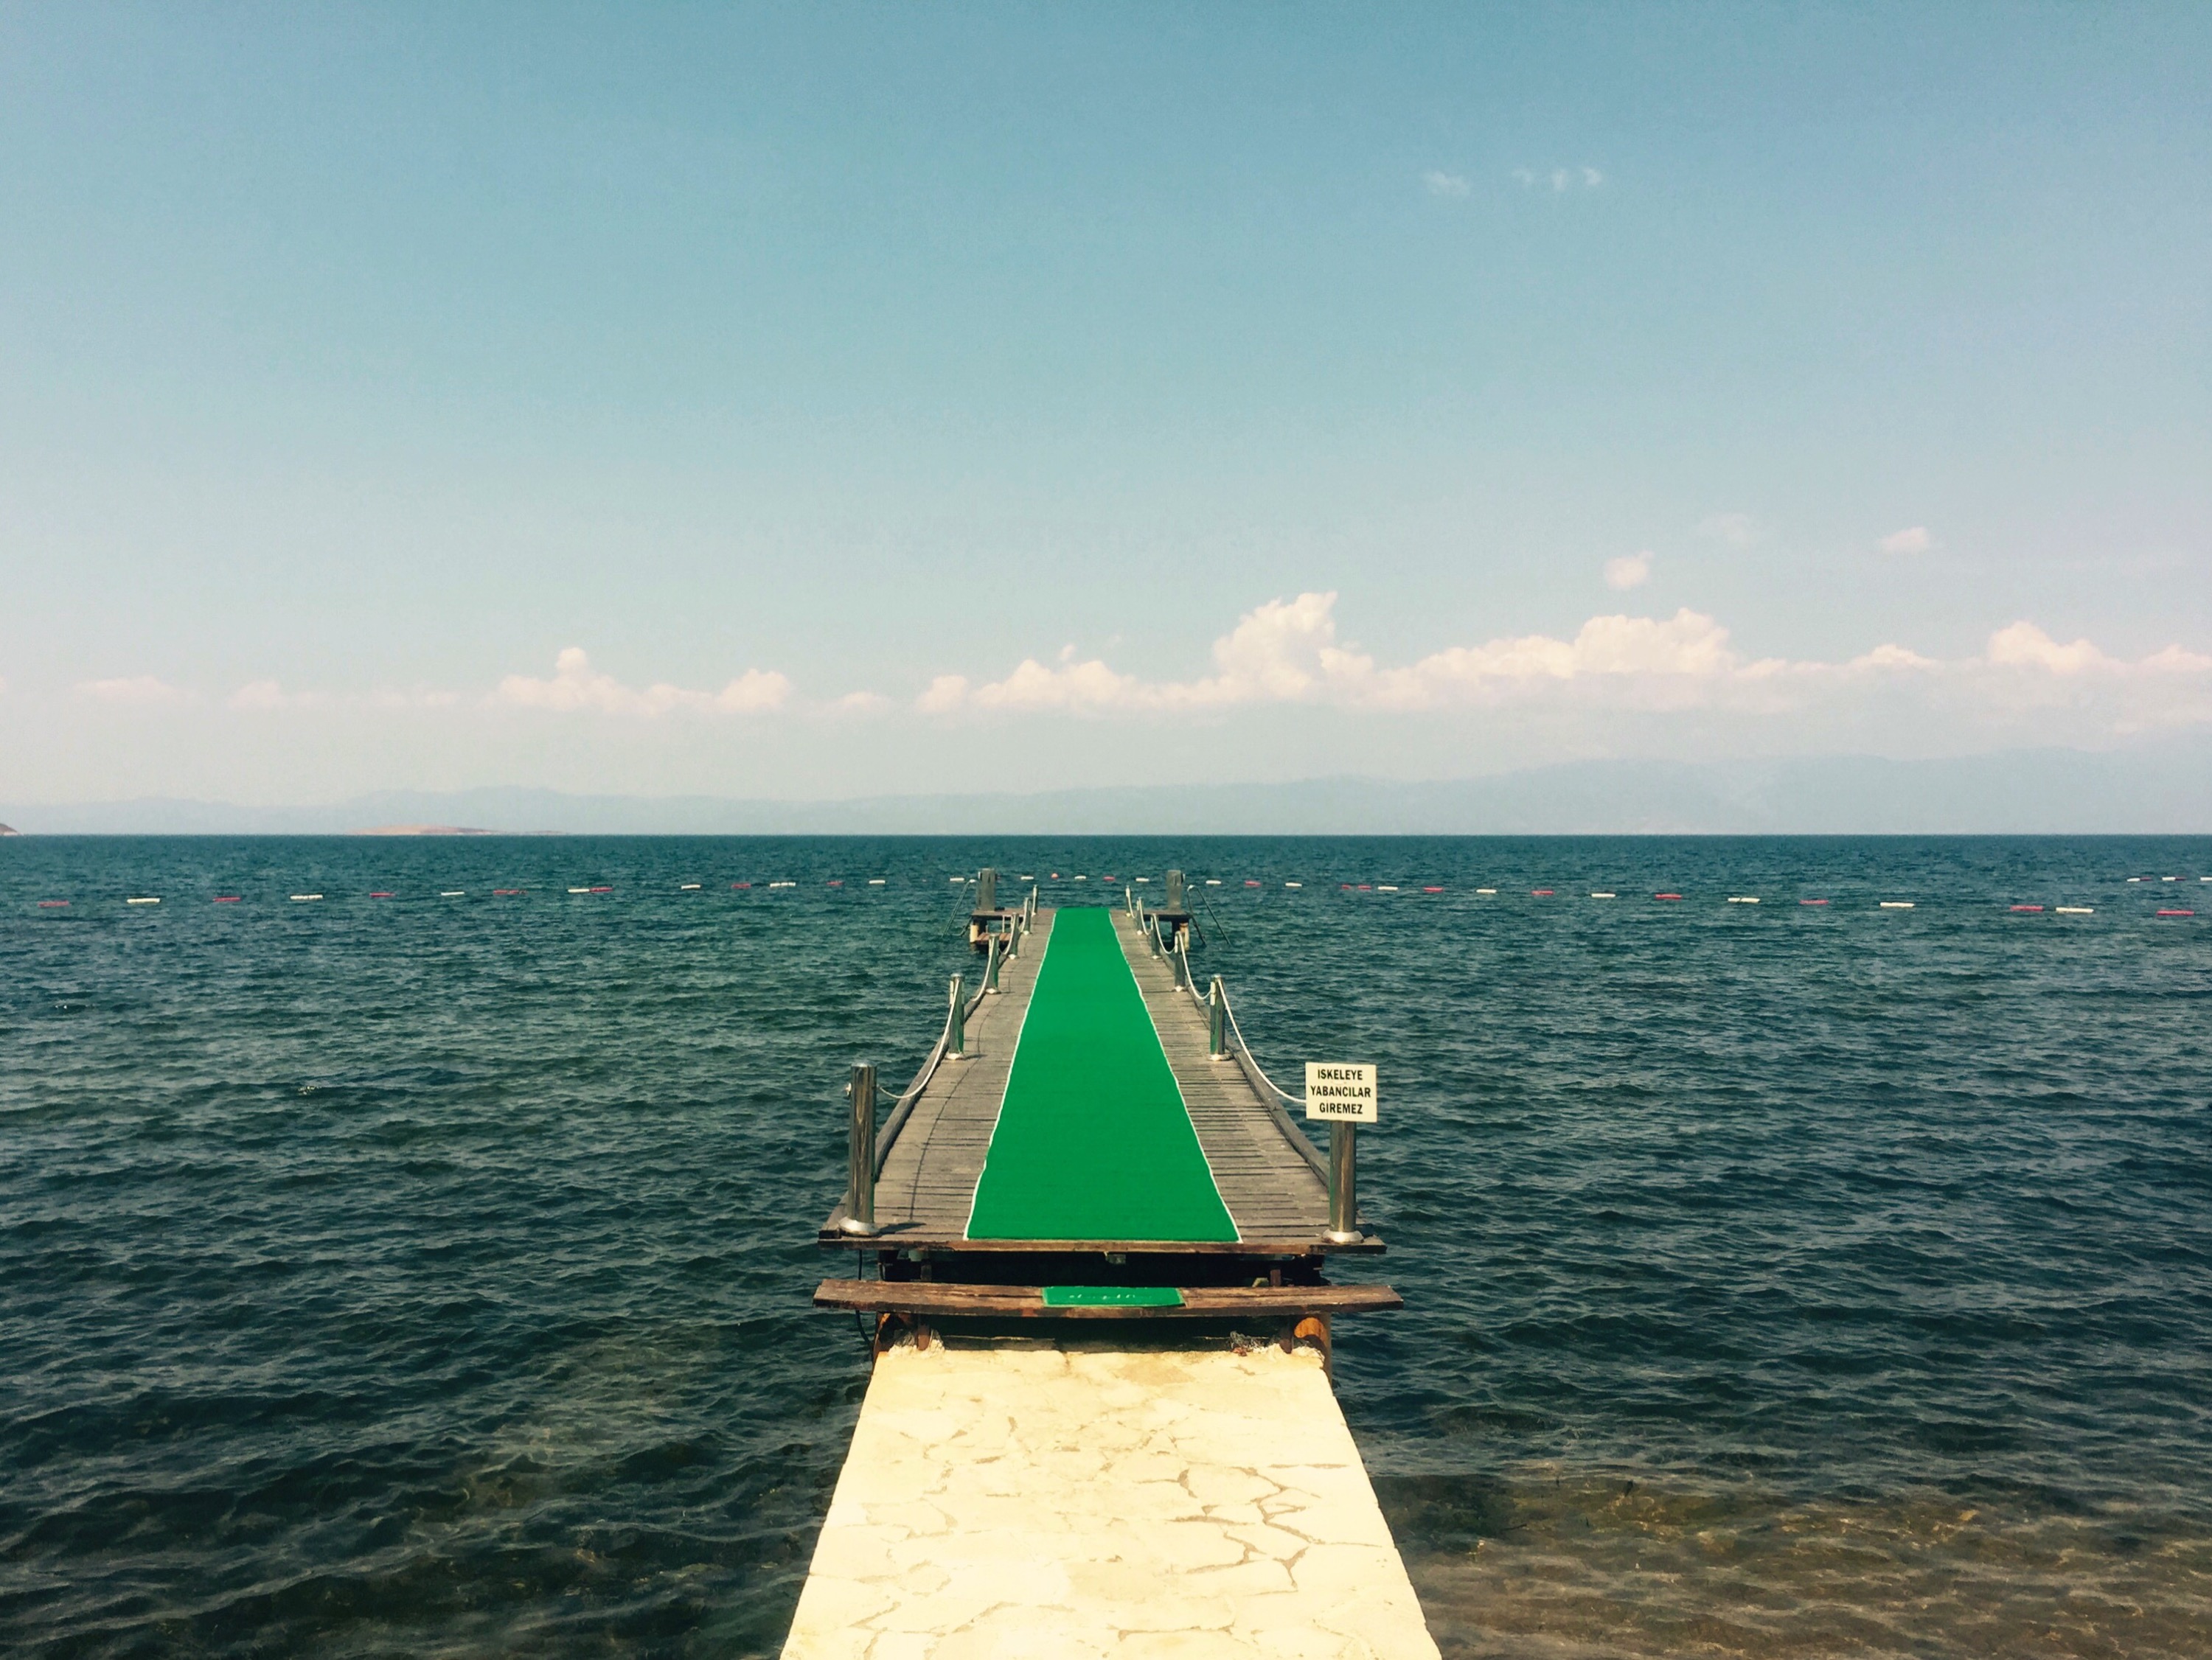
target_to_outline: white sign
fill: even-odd
[[[1309,1062],[1306,1065],[1306,1118],[1310,1120],[1328,1120],[1370,1124],[1377,1121],[1376,1067],[1372,1064]]]

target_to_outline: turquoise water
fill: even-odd
[[[945,974],[973,965],[952,929],[961,870],[1036,871],[1060,903],[1173,863],[1217,878],[1211,957],[1261,1057],[1280,1075],[1309,1055],[1379,1062],[1385,1122],[1362,1144],[1365,1196],[1409,1307],[1341,1328],[1339,1389],[1448,1654],[2197,1654],[2212,1617],[2212,840],[1872,839],[1000,840],[21,839],[0,855],[0,1646],[34,1655],[767,1654],[779,1644],[866,1377],[854,1326],[811,1311],[815,1227],[842,1184],[841,1082],[856,1057],[902,1078],[937,1027]]]

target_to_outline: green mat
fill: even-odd
[[[1107,909],[1091,907],[1058,912],[1025,1017],[966,1232],[972,1239],[1233,1242],[1239,1237],[1218,1191]]]
[[[1042,1288],[1042,1300],[1046,1307],[1181,1307],[1185,1302],[1179,1288],[1170,1287],[1110,1286],[1048,1286]]]

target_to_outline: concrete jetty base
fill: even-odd
[[[879,1357],[784,1652],[785,1660],[1030,1660],[1033,1657],[1274,1657],[1280,1660],[1436,1660],[1437,1652],[1316,1349],[1167,1348],[1050,1340],[964,1343],[957,1338],[923,1349],[895,1346]]]

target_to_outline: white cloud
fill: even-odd
[[[2037,626],[2023,619],[1990,635],[1986,653],[1989,663],[2000,666],[2036,668],[2056,675],[2070,676],[2117,664],[2084,637],[2065,645],[2059,645]]]
[[[1526,167],[1513,168],[1511,177],[1525,189],[1533,189],[1540,182],[1547,182],[1554,193],[1563,193],[1573,190],[1595,190],[1605,183],[1606,176],[1599,168],[1585,164],[1578,166],[1561,166],[1541,171]]]
[[[1841,663],[1747,657],[1733,648],[1729,631],[1711,616],[1683,607],[1669,617],[1591,616],[1568,639],[1534,633],[1447,648],[1394,668],[1337,636],[1334,592],[1310,592],[1255,607],[1212,645],[1213,674],[1191,681],[1148,682],[1066,649],[1052,664],[1028,657],[1003,679],[978,684],[960,675],[939,676],[915,704],[924,712],[1176,713],[1264,705],[1311,704],[1358,711],[1416,712],[1546,700],[1641,710],[1733,709],[1744,712],[1782,712],[1887,686],[1917,698],[1940,694],[1997,715],[2029,708],[2066,678],[2103,673],[2110,696],[2094,711],[2107,730],[2174,720],[2212,720],[2212,659],[2174,646],[2131,664],[2109,657],[2085,640],[2062,646],[2025,621],[1994,633],[1984,656],[1945,662],[1889,642]]]
[[[1938,661],[1918,654],[1904,646],[1893,644],[1883,644],[1844,664],[1847,670],[1866,671],[1891,669],[1923,670],[1941,668]]]
[[[1603,568],[1604,579],[1607,585],[1618,591],[1627,591],[1641,585],[1649,579],[1654,557],[1650,550],[1643,550],[1632,554],[1621,556],[1607,560]]]
[[[1698,534],[1731,547],[1742,548],[1753,545],[1759,537],[1760,527],[1751,514],[1737,512],[1711,514],[1696,527]]]
[[[241,686],[227,701],[231,708],[240,711],[258,712],[280,710],[292,706],[298,700],[285,694],[280,683],[272,680],[260,680]]]
[[[1431,170],[1423,174],[1423,183],[1429,194],[1436,197],[1451,198],[1467,198],[1471,193],[1471,183],[1466,178],[1437,170]]]
[[[750,669],[714,693],[688,690],[662,682],[641,689],[626,687],[611,676],[591,669],[585,650],[572,645],[557,654],[554,676],[543,679],[514,674],[502,678],[489,700],[512,706],[567,712],[588,712],[656,718],[676,712],[755,713],[781,708],[790,696],[791,682],[780,672]]]
[[[869,691],[854,691],[835,700],[827,706],[830,713],[854,716],[872,716],[884,712],[894,706],[892,700],[880,694]]]
[[[1930,534],[1924,526],[1911,526],[1880,537],[1876,544],[1881,552],[1893,555],[1913,555],[1929,551],[1935,545]]]
[[[100,702],[121,706],[155,707],[173,705],[188,700],[187,693],[150,675],[98,680],[79,683],[77,692]]]

